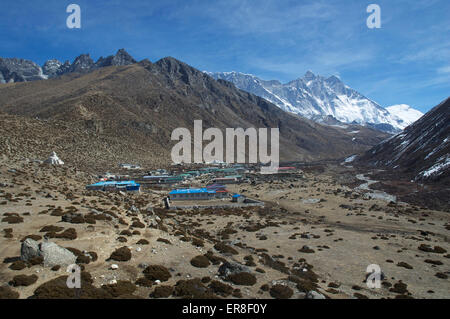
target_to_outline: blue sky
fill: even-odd
[[[48,59],[72,60],[81,53],[90,53],[94,59],[114,53],[120,48],[124,48],[138,60],[148,58],[153,62],[165,56],[172,56],[202,70],[215,71],[237,71],[254,74],[266,80],[275,79],[286,82],[302,76],[308,70],[325,76],[337,75],[347,84],[383,106],[405,103],[425,112],[450,95],[450,1],[446,0],[307,0],[303,1],[277,0],[183,0],[148,1],[120,0],[97,1],[87,0],[14,0],[1,0],[0,21],[0,56],[26,58],[42,64]],[[66,8],[71,2],[81,6],[82,28],[78,30],[66,28]],[[366,26],[367,6],[376,2],[381,8],[382,29],[370,29]]]

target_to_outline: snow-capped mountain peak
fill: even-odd
[[[386,108],[392,115],[397,116],[400,120],[404,122],[406,126],[408,126],[415,122],[423,116],[424,114],[408,105],[404,104],[398,104],[400,105],[396,105],[390,106]]]
[[[307,81],[313,80],[317,77],[316,76],[312,71],[308,70],[305,74],[303,78],[303,79]]]
[[[265,81],[253,75],[245,74],[237,72],[207,73],[216,79],[222,79],[234,83],[236,87],[264,98],[278,106],[283,110],[297,114],[319,122],[326,122],[330,116],[344,123],[355,123],[372,126],[385,131],[396,132],[401,130],[419,118],[422,114],[418,111],[411,108],[393,108],[393,113],[348,86],[337,76],[324,77],[315,74],[311,71],[307,71],[304,76],[284,84],[277,81]]]

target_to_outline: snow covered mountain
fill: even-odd
[[[391,112],[343,83],[336,75],[326,78],[308,71],[303,77],[284,84],[278,81],[266,81],[252,75],[236,72],[206,73],[217,79],[222,79],[233,83],[238,88],[262,97],[278,106],[283,110],[297,114],[319,122],[329,123],[332,118],[344,123],[355,123],[370,126],[384,131],[395,132],[402,130],[416,120],[423,114],[418,111],[406,106],[393,106]]]
[[[394,105],[386,108],[392,115],[396,116],[400,119],[408,126],[412,124],[422,117],[424,115],[423,113],[419,111],[414,109],[408,105],[404,104],[399,104],[401,105]]]

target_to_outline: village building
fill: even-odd
[[[137,170],[141,169],[141,166],[140,165],[128,164],[119,164],[119,167],[122,169],[133,170]]]
[[[234,194],[232,197],[232,202],[243,203],[245,201],[246,197],[243,195],[238,194]]]
[[[218,178],[214,178],[212,181],[213,183],[226,184],[234,184],[238,183],[242,180],[242,176],[240,175],[234,175],[230,176],[227,176]]]
[[[174,184],[183,182],[186,178],[183,176],[160,175],[153,175],[151,176],[144,176],[142,177],[142,181],[146,183],[163,184]]]
[[[150,182],[159,183],[164,180],[171,177],[172,176],[166,175],[146,175],[148,176],[143,176],[142,179],[143,180],[147,182]]]
[[[159,183],[164,184],[175,184],[180,183],[184,181],[184,178],[181,176],[171,176],[169,177],[164,179]]]
[[[99,191],[118,191],[135,192],[139,192],[140,190],[140,184],[139,184],[134,181],[100,181],[100,182],[86,186],[87,191],[88,190]]]
[[[212,185],[202,188],[198,188],[178,189],[172,190],[169,194],[169,198],[174,201],[181,200],[207,200],[221,198],[225,198],[229,196],[229,193],[224,186],[220,185]]]

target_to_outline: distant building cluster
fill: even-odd
[[[133,171],[125,174],[114,174],[108,173],[98,177],[99,181],[85,187],[91,191],[110,191],[139,192],[147,189],[166,190],[165,206],[169,208],[171,202],[184,203],[195,207],[196,203],[215,203],[220,206],[227,205],[222,203],[229,202],[233,205],[264,205],[259,201],[250,199],[243,195],[231,192],[226,188],[236,184],[247,183],[252,184],[290,176],[302,173],[297,167],[280,167],[273,174],[262,174],[259,165],[248,165],[236,164],[228,165],[224,163],[208,163],[210,164],[174,165],[169,169],[143,170],[140,165],[132,164],[119,164],[119,169]]]

